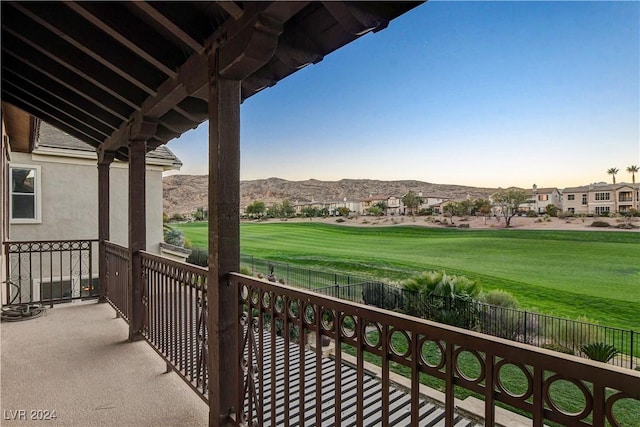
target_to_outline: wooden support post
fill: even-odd
[[[128,200],[129,220],[128,238],[129,242],[129,269],[130,301],[131,315],[129,327],[129,341],[135,341],[143,339],[142,333],[144,308],[142,303],[143,285],[141,256],[140,251],[146,249],[146,211],[145,207],[146,177],[146,139],[131,139],[129,146],[129,178],[128,182],[129,192]]]
[[[239,364],[237,327],[238,317],[238,292],[230,283],[228,273],[239,270],[239,221],[240,137],[240,106],[241,82],[219,78],[217,54],[210,57],[209,68],[209,200],[209,267],[207,297],[208,301],[208,373],[209,377],[208,394],[210,411],[209,426],[234,426],[243,408],[238,407],[240,388],[238,382]]]
[[[99,249],[99,296],[98,303],[102,303],[106,302],[108,291],[108,280],[105,247],[105,242],[109,240],[110,236],[110,226],[109,222],[110,212],[110,198],[109,194],[110,182],[110,165],[114,159],[116,153],[110,152],[98,152],[98,227]]]

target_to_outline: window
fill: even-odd
[[[583,194],[582,197],[582,205],[586,205],[588,204],[587,201],[587,194]]]
[[[548,201],[548,195],[544,194],[546,195],[538,195],[538,201]]]
[[[568,207],[568,212],[572,214],[576,213],[575,212],[575,208],[571,207],[569,209]]]
[[[12,165],[10,169],[11,201],[11,219],[13,223],[29,223],[40,222],[40,166],[34,166]]]
[[[606,201],[610,200],[610,193],[608,192],[603,192],[599,193],[595,193],[595,200],[598,201]]]
[[[605,213],[609,213],[610,211],[610,207],[608,206],[598,206],[596,207],[595,208],[595,213],[598,215]]]
[[[568,200],[572,201],[575,200],[575,195],[573,194],[571,194],[567,196]]]

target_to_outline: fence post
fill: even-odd
[[[286,267],[286,283],[289,284],[289,265],[287,262]]]
[[[527,311],[524,311],[524,326],[523,331],[524,339],[524,343],[528,343],[527,336]]]
[[[635,359],[634,350],[634,331],[632,330],[630,330],[630,368],[632,369],[634,368],[633,364]]]

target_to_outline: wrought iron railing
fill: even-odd
[[[34,241],[16,241],[4,242],[6,257],[6,290],[7,300],[2,304],[37,302],[53,306],[54,303],[66,302],[77,299],[97,298],[99,292],[98,269],[98,241],[94,239],[80,240]]]
[[[374,307],[347,301],[238,274],[232,274],[232,282],[237,287],[241,318],[238,327],[242,393],[237,406],[245,409],[239,421],[248,425],[280,425],[274,416],[265,424],[268,414],[275,414],[276,399],[265,401],[264,396],[279,394],[278,403],[286,408],[297,402],[298,410],[295,416],[298,425],[340,424],[347,407],[341,400],[343,353],[354,353],[357,367],[355,410],[356,424],[363,425],[365,359],[380,365],[382,388],[380,425],[390,425],[390,373],[396,369],[404,370],[409,380],[411,425],[418,425],[419,384],[434,379],[441,382],[445,395],[445,425],[453,425],[455,391],[461,389],[479,395],[485,401],[484,416],[486,425],[494,425],[497,402],[529,415],[536,427],[548,421],[569,425],[605,425],[605,420],[612,425],[620,425],[616,417],[630,409],[640,416],[640,373],[446,325],[440,324]],[[273,351],[266,350],[275,346],[276,337],[285,341],[285,349],[303,348],[310,332],[317,348],[321,348],[323,336],[333,340],[335,347],[335,368],[329,371],[314,370],[311,390],[301,387],[290,390],[290,384],[305,384],[305,375],[310,375],[303,358],[298,362],[301,366],[291,366],[288,354],[277,360]],[[327,382],[335,383],[333,395],[325,395]],[[313,406],[304,405],[306,393],[313,393]],[[277,366],[284,363],[284,375],[276,376]],[[285,412],[283,425],[289,425],[291,413]],[[332,414],[326,414],[327,401],[332,401]],[[322,366],[316,359],[315,367]]]
[[[640,332],[517,309],[495,306],[472,300],[449,301],[442,297],[425,295],[368,277],[324,271],[316,271],[288,264],[255,258],[249,255],[241,255],[241,265],[252,274],[268,278],[270,273],[276,282],[311,290],[338,298],[396,311],[414,316],[446,323],[498,337],[576,355],[582,355],[581,347],[586,344],[601,343],[613,346],[618,352],[609,363],[628,368],[640,366]],[[443,309],[448,305],[455,309],[455,313]]]
[[[143,325],[143,335],[148,342],[165,360],[198,394],[203,400],[208,401],[207,348],[207,269],[175,261],[142,251],[142,262],[144,282],[143,301],[145,308],[145,317]]]
[[[111,242],[105,242],[105,251],[107,271],[106,270],[107,290],[107,299],[110,304],[116,311],[120,315],[128,322],[131,318],[130,299],[129,272],[129,253],[128,248]]]

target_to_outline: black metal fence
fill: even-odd
[[[88,239],[86,240],[4,242],[6,257],[6,300],[2,304],[13,304],[35,302],[46,303],[51,306],[55,303],[66,302],[76,299],[96,298],[99,292],[98,271],[98,240]]]
[[[347,300],[374,306],[515,341],[579,356],[585,356],[582,350],[583,345],[602,343],[613,346],[618,352],[609,363],[628,368],[640,367],[640,333],[633,331],[516,309],[490,305],[478,301],[440,297],[406,290],[398,286],[367,277],[315,271],[287,264],[241,255],[241,267],[253,275],[292,286],[313,290],[320,293]]]

